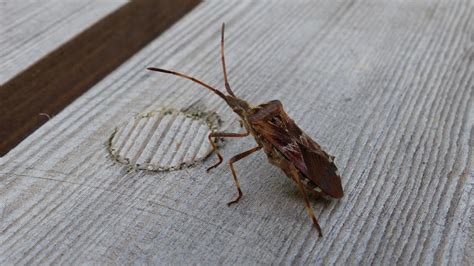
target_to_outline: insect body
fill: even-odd
[[[321,237],[322,232],[308,199],[307,191],[319,196],[327,195],[336,198],[341,198],[343,194],[340,177],[334,162],[334,157],[329,155],[314,141],[300,129],[290,117],[286,114],[280,101],[276,100],[261,104],[256,107],[237,97],[232,91],[228,82],[224,54],[224,32],[225,24],[223,23],[221,35],[221,58],[224,76],[225,87],[228,95],[197,79],[178,72],[157,68],[150,67],[149,70],[172,74],[188,79],[201,85],[212,91],[224,100],[239,116],[246,132],[242,133],[234,133],[214,132],[209,135],[209,140],[218,158],[218,162],[206,170],[208,171],[220,165],[223,160],[214,141],[215,138],[232,138],[245,137],[251,134],[257,142],[257,146],[233,157],[228,161],[238,193],[237,197],[227,204],[237,203],[243,195],[240,186],[233,164],[237,161],[259,150],[263,149],[267,156],[270,163],[282,169],[288,177],[292,179],[298,186],[304,198],[307,210]]]

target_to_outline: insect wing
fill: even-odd
[[[298,143],[304,160],[305,165],[307,170],[306,175],[322,189],[326,193],[331,196],[335,198],[340,198],[343,196],[343,192],[340,178],[338,174],[337,168],[328,155],[324,153],[318,152],[301,143]],[[305,137],[309,138],[306,134]]]
[[[340,178],[337,172],[337,168],[332,161],[331,157],[322,150],[320,146],[301,130],[289,117],[284,117],[279,124],[274,124],[269,121],[260,121],[253,124],[262,136],[268,141],[282,154],[290,161],[307,177],[317,185],[327,194],[335,198],[339,198],[343,196],[343,192]]]

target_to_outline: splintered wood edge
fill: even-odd
[[[175,118],[180,115],[193,121],[198,121],[207,126],[208,131],[204,132],[205,137],[198,145],[202,145],[202,141],[207,143],[207,133],[216,131],[221,126],[222,121],[218,115],[214,112],[207,112],[195,109],[185,110],[178,110],[171,108],[162,108],[149,112],[138,114],[131,119],[115,127],[108,139],[106,146],[108,153],[112,159],[116,162],[129,167],[129,170],[140,170],[153,172],[174,171],[193,166],[209,157],[212,152],[212,146],[205,150],[204,153],[200,153],[202,147],[197,149],[191,160],[185,160],[185,153],[178,162],[170,161],[169,164],[164,164],[160,161],[154,164],[152,160],[158,155],[149,155],[153,158],[149,158],[143,163],[138,162],[138,158],[146,147],[152,145],[151,138],[156,132],[158,125],[165,116],[174,115]],[[121,150],[114,147],[114,140],[117,142],[116,138],[121,137],[116,135],[120,130],[125,131],[126,126],[131,123],[134,123],[134,128],[130,129],[129,134],[137,134],[144,133],[148,135],[148,139],[133,143],[128,145],[141,145],[142,147],[138,155],[132,156],[136,159],[127,158],[128,153],[120,154]],[[152,129],[144,132],[144,125],[140,128],[135,128],[140,119],[146,119],[160,115],[159,121],[155,121]],[[172,126],[175,121],[171,121],[167,126],[168,128]],[[222,146],[222,141],[216,141],[218,146]],[[130,141],[134,142],[138,137],[137,135]],[[169,150],[168,152],[176,152],[179,150]],[[182,132],[176,132],[175,137]],[[160,140],[165,137],[167,136],[160,136]],[[169,132],[163,132],[165,135]],[[160,156],[166,156],[164,153]],[[182,136],[183,140],[186,137]],[[160,148],[162,143],[159,143]],[[192,143],[188,143],[190,146]]]

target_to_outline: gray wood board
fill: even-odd
[[[113,0],[103,1],[83,0],[79,1],[73,0],[48,0],[44,1],[32,0],[27,0],[23,1],[0,1],[0,84],[3,84],[20,72],[26,69],[31,65],[105,16],[126,3],[126,0]]]
[[[0,263],[159,263],[198,263],[367,264],[468,264],[473,262],[472,199],[473,177],[472,163],[473,123],[472,97],[474,81],[473,4],[469,1],[206,1],[33,134],[0,160]],[[298,188],[278,169],[268,164],[263,152],[236,163],[244,195],[240,203],[230,207],[225,204],[235,196],[236,192],[227,163],[208,173],[204,170],[216,160],[213,156],[199,165],[178,171],[157,173],[130,169],[112,160],[107,152],[107,142],[115,127],[126,122],[136,115],[163,107],[178,109],[196,105],[219,114],[227,131],[240,131],[236,115],[216,96],[188,81],[164,74],[147,72],[144,67],[157,66],[180,70],[223,88],[219,54],[220,24],[227,21],[226,50],[230,82],[236,94],[255,104],[279,98],[288,112],[303,129],[333,155],[340,170],[345,194],[341,200],[312,201],[325,237],[319,238],[308,217]],[[221,150],[226,159],[255,145],[251,138],[227,140]]]

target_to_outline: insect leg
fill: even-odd
[[[233,157],[229,160],[229,165],[231,169],[234,181],[238,191],[238,195],[236,199],[232,201],[227,203],[228,206],[239,201],[242,196],[242,192],[240,186],[240,184],[237,178],[236,172],[234,168],[233,163],[237,162],[238,160],[242,159],[259,150],[263,147],[262,146],[258,146],[256,147],[251,149],[237,155]]]
[[[305,189],[300,179],[299,173],[297,171],[294,167],[291,167],[291,173],[301,192],[305,201],[305,205],[309,215],[317,229],[320,237],[322,237],[322,231],[320,226],[315,216],[314,212],[310,203]]]
[[[208,139],[213,148],[211,152],[216,152],[216,153],[218,157],[218,162],[205,170],[209,171],[214,168],[221,164],[223,160],[222,155],[219,153],[218,148],[216,144],[212,139],[213,138],[219,137],[230,138],[235,138],[248,136],[250,134],[248,131],[244,133],[231,133],[217,132],[213,132],[208,135]]]

